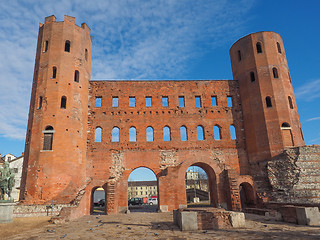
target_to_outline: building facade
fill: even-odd
[[[128,184],[128,199],[137,197],[140,198],[148,198],[152,196],[157,196],[157,181],[129,181]]]
[[[260,32],[251,34],[240,39],[231,47],[230,52],[234,80],[206,80],[184,81],[172,80],[149,81],[129,80],[117,81],[113,80],[97,81],[90,81],[92,41],[90,30],[86,24],[77,26],[73,17],[65,16],[64,22],[58,22],[54,16],[46,17],[44,24],[40,24],[25,150],[25,156],[21,196],[24,204],[47,204],[53,200],[58,204],[69,203],[77,205],[76,211],[80,214],[89,214],[93,204],[92,196],[95,189],[101,187],[105,190],[106,200],[106,213],[116,213],[126,211],[128,203],[128,177],[133,170],[139,167],[146,167],[153,171],[157,178],[159,210],[169,211],[187,205],[185,174],[190,165],[201,167],[207,173],[210,204],[214,207],[221,206],[232,210],[241,209],[239,187],[243,186],[256,203],[267,196],[259,186],[254,169],[260,163],[281,154],[287,148],[303,146],[304,142],[283,43],[279,34],[272,32]]]

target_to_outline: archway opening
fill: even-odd
[[[216,207],[216,198],[215,200],[216,192],[216,181],[215,174],[213,170],[210,166],[201,163],[197,163],[189,167],[186,172],[185,177],[187,204],[188,207],[207,207],[212,206]]]
[[[129,176],[128,181],[128,207],[131,212],[156,212],[158,209],[158,183],[157,178],[154,172],[148,168],[144,167],[140,167],[133,170]]]
[[[96,187],[92,189],[91,200],[91,215],[102,215],[106,214],[106,193],[103,187]]]
[[[254,207],[255,205],[255,196],[253,188],[250,183],[244,182],[239,185],[240,196],[241,204],[242,211],[243,210],[245,210],[247,208]]]

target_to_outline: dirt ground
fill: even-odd
[[[246,228],[242,229],[212,230],[205,231],[201,230],[197,231],[180,231],[177,226],[173,225],[172,218],[172,213],[132,213],[128,214],[108,215],[99,215],[85,216],[76,220],[63,224],[52,224],[48,222],[49,217],[26,218],[15,218],[13,223],[5,224],[0,224],[0,239],[8,239],[12,240],[19,239],[27,239],[31,240],[42,239],[88,239],[92,240],[101,239],[171,239],[177,240],[188,239],[264,239],[320,239],[320,227],[312,227],[302,226],[280,222],[268,221],[265,217],[251,214],[246,214]]]

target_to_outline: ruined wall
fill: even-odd
[[[320,146],[316,145],[312,146],[307,146],[294,148],[285,150],[283,153],[268,162],[267,169],[268,177],[273,190],[270,193],[274,201],[280,202],[304,204],[313,204],[320,203]]]

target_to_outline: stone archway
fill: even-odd
[[[242,182],[239,186],[240,196],[241,206],[242,210],[249,207],[254,207],[256,202],[255,193],[253,188],[251,184],[247,182]]]
[[[105,189],[100,186],[97,186],[92,188],[90,202],[90,214],[93,215],[105,215],[106,213],[106,193]]]

